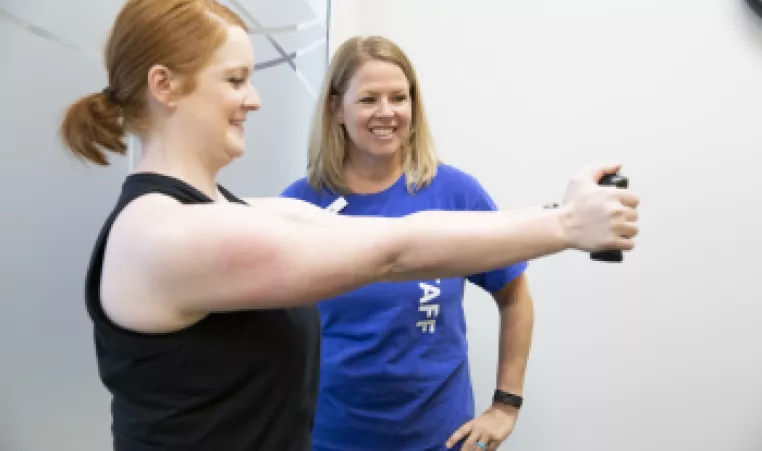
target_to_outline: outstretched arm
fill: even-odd
[[[161,195],[148,195],[135,201],[125,209],[112,230],[109,254],[119,269],[130,269],[129,281],[139,281],[143,286],[131,285],[131,290],[141,290],[174,311],[201,312],[293,306],[316,302],[376,281],[448,277],[478,273],[547,255],[570,248],[589,250],[605,248],[630,249],[637,229],[634,223],[637,198],[627,190],[603,188],[596,186],[597,174],[583,173],[588,179],[578,180],[560,209],[546,210],[539,208],[498,212],[458,212],[424,211],[400,218],[372,218],[335,216],[299,201],[290,201],[291,213],[275,212],[285,204],[272,199],[270,206],[220,203],[195,205],[183,205]]]
[[[315,302],[375,281],[444,277],[480,272],[564,250],[570,245],[563,228],[560,211],[535,209],[521,211],[484,213],[425,211],[401,218],[341,217],[315,210],[315,219],[307,221],[277,214],[268,209],[234,204],[181,205],[163,198],[128,207],[130,216],[150,222],[151,227],[134,228],[121,251],[141,273],[139,279],[151,281],[151,292],[156,292],[182,310],[215,311],[292,306]],[[120,236],[115,226],[114,237]]]

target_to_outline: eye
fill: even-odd
[[[359,100],[361,104],[362,103],[372,103],[376,100],[372,97],[364,97]]]
[[[237,88],[246,83],[246,79],[244,78],[237,77],[233,77],[228,79],[228,80],[231,84]]]
[[[407,95],[400,95],[393,97],[393,101],[399,103],[401,103],[407,101],[408,97]]]

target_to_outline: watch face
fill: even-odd
[[[751,9],[758,17],[762,18],[762,0],[745,0],[748,5]]]

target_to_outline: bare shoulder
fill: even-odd
[[[163,301],[161,293],[157,292],[152,281],[150,262],[156,258],[157,248],[177,224],[176,219],[181,216],[184,205],[171,197],[161,194],[147,194],[132,201],[124,208],[115,221],[110,232],[105,251],[101,281],[101,301],[104,311],[110,320],[121,327],[138,332],[153,333],[172,332],[186,327],[202,319],[204,315],[185,315],[173,310],[168,303]]]
[[[381,278],[387,273],[400,245],[390,224],[382,219],[341,218],[304,202],[274,199],[241,203],[182,204],[161,195],[146,195],[124,209],[114,226],[107,246],[101,291],[104,310],[114,322],[129,329],[144,332],[166,332],[185,328],[213,312],[281,308],[312,303]]]
[[[256,307],[259,299],[274,296],[257,288],[264,284],[260,280],[273,279],[278,257],[296,254],[287,237],[302,236],[296,225],[302,222],[282,213],[279,202],[255,202],[248,204],[222,202],[197,204],[184,204],[162,194],[148,194],[140,197],[125,207],[113,225],[106,248],[101,285],[101,301],[105,312],[113,322],[126,329],[148,333],[172,332],[190,326],[210,313]]]

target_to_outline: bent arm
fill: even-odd
[[[507,392],[521,395],[523,393],[525,376],[531,345],[534,320],[534,310],[533,301],[530,294],[528,281],[525,274],[521,274],[494,295],[500,314],[500,329],[497,383],[497,388]]]
[[[453,212],[425,211],[401,218],[343,217],[313,210],[316,220],[304,221],[273,213],[269,208],[257,208],[256,203],[252,207],[235,204],[178,205],[159,209],[140,239],[133,239],[132,252],[139,260],[142,276],[150,281],[151,290],[183,311],[194,312],[283,307],[313,303],[376,281],[445,277],[478,273],[560,251],[569,247],[556,210],[535,209],[509,212]]]

